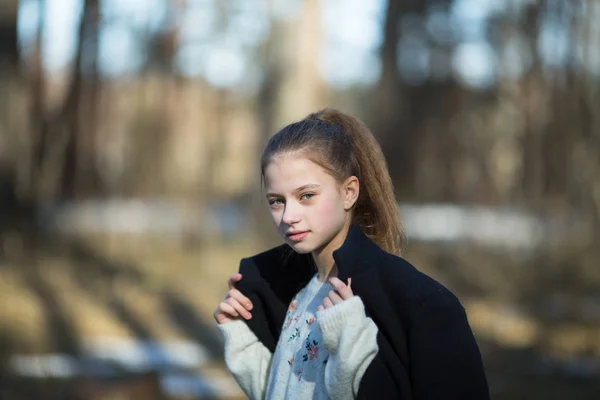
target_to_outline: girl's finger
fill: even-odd
[[[238,282],[242,279],[242,275],[238,273],[231,275],[228,280],[228,285],[229,289],[233,289]]]
[[[232,306],[225,302],[221,302],[219,305],[219,310],[223,313],[233,317],[238,317],[239,315],[236,311]]]
[[[239,303],[237,299],[230,297],[229,296],[226,303],[229,305],[233,308],[234,308],[237,313],[242,316],[246,319],[250,319],[251,318],[251,314]]]
[[[228,296],[235,299],[248,310],[251,310],[253,307],[252,302],[238,290],[236,289],[231,289],[228,294]]]
[[[323,301],[323,305],[325,309],[332,307],[333,307],[333,303],[332,302],[329,298],[330,297],[326,297]]]
[[[344,300],[342,298],[336,291],[333,290],[329,292],[329,297],[334,305],[337,304],[342,303]]]
[[[331,279],[330,277],[330,282],[334,287],[337,291],[343,300],[346,300],[353,296],[353,293],[351,289],[343,283],[340,279],[336,277],[332,277]]]
[[[325,309],[324,308],[321,304],[319,307],[318,305],[317,311],[321,311]]]

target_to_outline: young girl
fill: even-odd
[[[215,311],[214,315],[225,341],[225,362],[248,398],[256,399],[490,399],[480,352],[460,302],[447,288],[419,271],[399,256],[403,238],[391,181],[381,149],[369,129],[358,119],[335,110],[326,109],[284,128],[270,139],[262,155],[261,170],[273,222],[286,244],[241,261],[239,273],[230,277],[228,294]]]

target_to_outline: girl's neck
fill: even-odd
[[[315,254],[318,252],[313,252],[313,259],[316,265],[318,273],[317,279],[321,282],[325,282],[328,278],[337,276],[337,267],[334,260],[332,255],[332,251],[325,255],[323,250],[319,254]]]
[[[312,252],[312,256],[316,266],[318,273],[317,279],[321,282],[325,281],[329,278],[337,276],[338,270],[333,257],[333,252],[341,247],[349,231],[349,226],[346,226],[328,243],[320,249]]]

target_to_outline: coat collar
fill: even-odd
[[[295,294],[298,290],[305,286],[314,275],[316,270],[310,254],[297,254],[286,244],[249,258],[255,267],[239,269],[245,277],[240,283],[242,287],[251,284],[266,282],[285,302],[291,293]],[[369,239],[357,225],[353,224],[349,230],[348,234],[342,246],[333,252],[333,257],[338,269],[338,276],[342,281],[346,281],[348,277],[352,277],[373,267],[384,252],[374,242]]]
[[[372,267],[374,259],[378,258],[382,254],[383,250],[364,234],[360,227],[353,223],[345,240],[341,247],[333,252],[333,256],[338,269],[338,277],[345,282],[347,278],[362,272]]]

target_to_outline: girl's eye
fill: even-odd
[[[270,200],[269,201],[269,205],[274,206],[282,204],[282,201],[279,199],[272,199]]]
[[[314,193],[306,193],[301,196],[302,201],[303,200],[308,200],[314,196]]]

